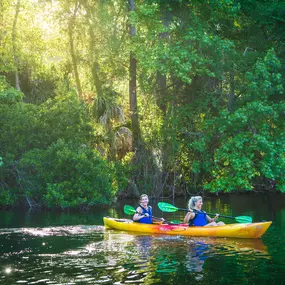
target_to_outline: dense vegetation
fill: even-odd
[[[157,197],[178,194],[204,189],[214,192],[225,192],[256,189],[285,191],[285,110],[284,85],[285,63],[285,2],[280,0],[167,0],[2,0],[0,8],[0,206],[24,204],[35,206],[70,208],[87,208],[95,204],[109,204],[118,196],[135,195],[144,192]]]

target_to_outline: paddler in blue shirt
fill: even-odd
[[[151,224],[158,221],[158,219],[156,217],[153,221],[152,211],[152,207],[148,205],[149,199],[147,195],[145,194],[143,194],[140,196],[139,205],[136,210],[136,212],[133,217],[133,221],[146,224]],[[159,222],[163,222],[164,220],[162,217],[160,220],[159,218]]]
[[[205,211],[202,210],[203,201],[201,196],[195,196],[190,199],[188,204],[188,208],[189,210],[186,215],[184,219],[184,223],[188,223],[190,227],[191,226],[219,226],[226,225],[222,222],[216,222],[220,214],[216,214],[215,218],[210,218]]]

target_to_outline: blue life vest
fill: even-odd
[[[206,212],[202,210],[201,211],[194,209],[193,212],[195,213],[195,217],[189,221],[189,226],[204,226],[208,223],[207,219],[206,215],[207,216]]]
[[[152,207],[150,206],[148,206],[148,210],[147,210],[143,207],[141,205],[137,206],[139,207],[143,210],[142,211],[141,215],[143,215],[147,213],[150,216],[146,217],[148,216],[145,217],[142,217],[138,222],[146,224],[152,224]]]

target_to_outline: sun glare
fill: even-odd
[[[8,267],[7,268],[6,267],[4,271],[6,274],[10,274],[12,272],[12,268]]]

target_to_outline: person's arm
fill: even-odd
[[[142,210],[139,206],[136,210],[136,212],[133,217],[133,221],[138,221],[142,218],[150,215],[147,214],[147,213],[143,215],[142,214]]]
[[[193,219],[195,217],[195,213],[193,212],[187,212],[186,216],[185,217],[183,222],[185,223],[189,223],[189,220]]]
[[[207,215],[206,217],[208,222],[216,222],[219,217],[219,214],[215,214],[217,215],[213,218],[211,218]]]

